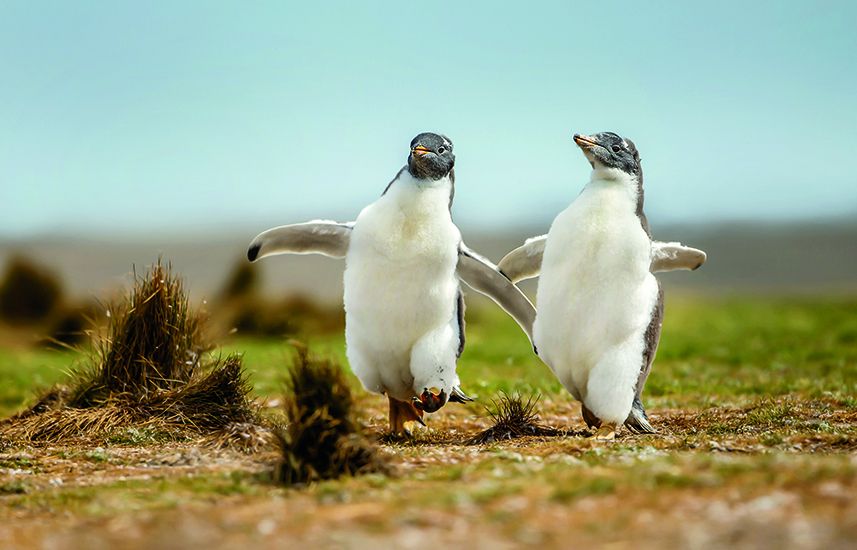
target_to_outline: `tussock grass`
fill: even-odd
[[[127,393],[140,396],[151,392],[168,391],[187,384],[198,369],[201,356],[212,347],[204,341],[200,318],[191,312],[181,281],[159,262],[144,277],[138,278],[135,286],[125,302],[110,313],[107,338],[101,340],[97,347],[98,363],[84,384],[79,385],[71,400],[73,406],[86,406],[97,403],[113,395]]]
[[[303,336],[340,333],[344,328],[344,312],[341,306],[335,307],[321,305],[304,296],[297,295],[274,301],[253,296],[226,302],[222,309],[230,328],[239,334],[260,337]]]
[[[47,327],[47,335],[41,340],[40,344],[49,347],[58,349],[79,346],[88,342],[92,333],[91,327],[97,317],[97,313],[93,304],[75,304],[71,305],[63,305],[56,311]]]
[[[504,392],[497,399],[492,401],[492,405],[485,408],[491,418],[493,425],[470,439],[466,444],[473,445],[478,445],[529,436],[536,436],[549,437],[563,435],[562,431],[540,423],[536,407],[540,398],[537,394],[532,394],[524,400],[520,395],[510,395]]]
[[[276,472],[277,479],[286,484],[305,483],[349,475],[357,475],[375,472],[387,473],[389,469],[386,459],[379,454],[376,445],[368,440],[354,414],[354,402],[349,385],[339,365],[332,361],[311,356],[305,346],[296,343],[296,353],[288,374],[287,393],[284,406],[288,424],[276,433],[282,452],[282,458]]]
[[[8,323],[21,324],[29,324],[36,323],[46,320],[58,307],[62,300],[62,291],[61,284],[57,276],[43,267],[28,259],[21,256],[16,256],[11,258],[7,264],[4,275],[0,281],[0,318]]]
[[[215,318],[222,333],[236,333],[243,336],[266,337],[307,337],[322,334],[339,334],[344,328],[344,311],[342,307],[320,304],[305,296],[294,295],[280,299],[274,299],[261,293],[259,266],[247,262],[245,258],[241,258],[227,279],[215,302],[218,314]]]
[[[57,386],[44,393],[30,409],[0,423],[0,435],[12,440],[57,442],[73,438],[99,438],[125,427],[147,428],[178,436],[189,432],[207,434],[222,430],[235,423],[256,423],[259,414],[249,397],[250,387],[243,374],[240,356],[214,357],[209,356],[210,346],[204,341],[201,320],[191,310],[180,281],[159,262],[144,276],[139,278],[125,302],[111,311],[106,336],[96,344],[90,364],[73,372],[69,386]]]
[[[249,262],[242,256],[239,261],[235,264],[232,271],[229,275],[220,293],[220,301],[225,302],[244,299],[258,295],[260,286],[260,279],[258,271],[258,265]]]
[[[13,256],[9,260],[0,279],[0,326],[5,325],[5,329],[22,330],[14,341],[59,349],[82,344],[89,340],[90,333],[88,329],[97,315],[97,311],[92,302],[81,303],[68,300],[64,295],[61,278],[51,270],[24,256]]]

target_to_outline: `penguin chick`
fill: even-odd
[[[450,213],[455,181],[453,145],[447,137],[425,132],[411,140],[407,162],[376,201],[364,208],[355,221],[346,223],[320,220],[275,228],[258,235],[249,246],[248,257],[251,261],[279,253],[317,253],[345,259],[344,290],[347,355],[351,368],[367,390],[388,396],[391,431],[396,434],[408,431],[408,424],[422,423],[423,412],[435,412],[449,401],[463,402],[471,399],[461,390],[455,364],[464,347],[464,303],[459,281],[490,297],[508,312],[531,338],[535,310],[527,298],[488,261],[466,247]]]

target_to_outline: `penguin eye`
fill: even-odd
[[[621,151],[621,146],[615,144],[611,146],[611,150],[615,153],[617,153]]]
[[[447,149],[443,146],[441,146],[437,149],[437,153],[439,154],[443,154],[446,150]]]

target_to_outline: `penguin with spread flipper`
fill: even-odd
[[[589,136],[575,134],[574,139],[593,168],[590,181],[570,206],[555,218],[547,235],[530,239],[522,246],[506,255],[499,264],[500,271],[513,281],[539,276],[537,295],[537,314],[533,332],[537,353],[576,399],[581,401],[583,418],[589,427],[597,429],[596,439],[614,439],[618,427],[623,424],[635,433],[654,433],[642,403],[641,394],[652,365],[660,338],[663,315],[663,292],[653,272],[698,268],[706,261],[706,255],[703,251],[674,243],[652,241],[648,222],[643,211],[643,176],[639,153],[633,142],[614,133],[605,132]]]
[[[453,144],[447,137],[427,132],[413,138],[407,162],[376,201],[363,209],[355,221],[344,223],[321,220],[269,229],[255,238],[247,250],[251,262],[270,255],[317,253],[345,260],[344,291],[347,354],[351,368],[367,390],[388,396],[390,429],[397,434],[410,431],[415,423],[422,423],[423,412],[435,412],[449,401],[468,401],[456,372],[456,363],[464,347],[464,304],[460,281],[493,299],[518,322],[531,340],[535,311],[528,298],[491,263],[466,247],[450,213],[455,185]]]

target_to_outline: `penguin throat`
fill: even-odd
[[[641,191],[639,183],[639,178],[635,175],[630,174],[619,169],[596,164],[596,168],[592,172],[590,182],[588,186],[595,188],[620,188],[626,191],[631,199],[636,203],[638,196]]]
[[[591,177],[591,181],[601,180],[605,181],[624,182],[632,182],[636,185],[637,176],[633,174],[630,174],[618,168],[606,166],[596,161],[592,163],[593,169]]]
[[[414,186],[419,189],[434,189],[448,186],[450,182],[448,175],[439,178],[421,177],[415,175],[409,172],[408,174],[410,177],[406,183]]]

